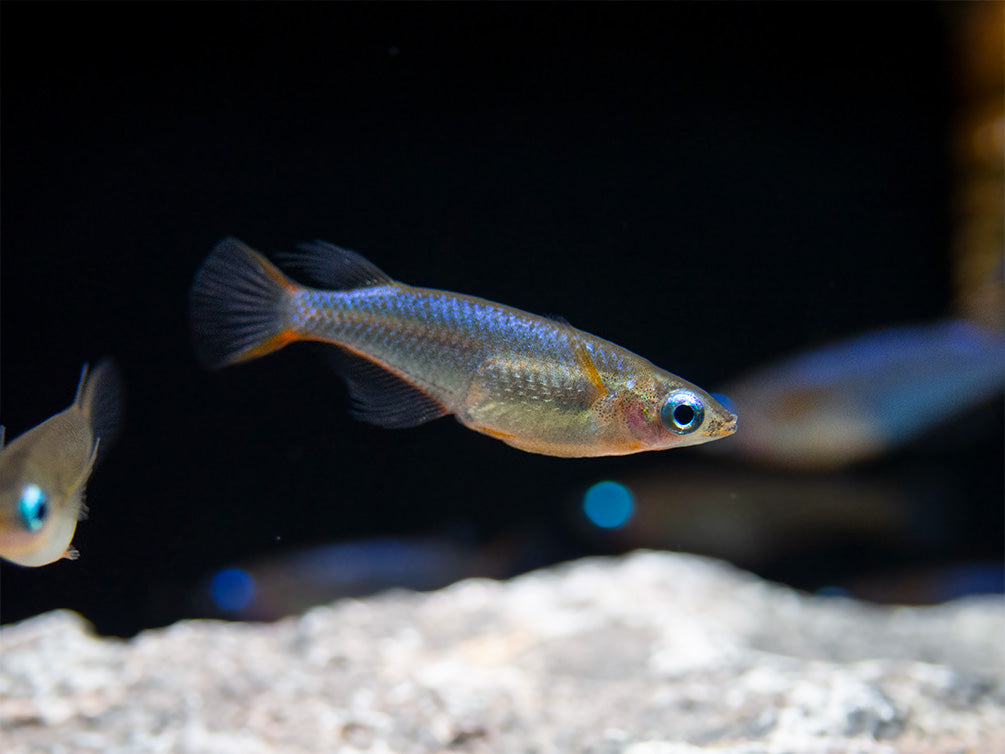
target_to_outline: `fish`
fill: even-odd
[[[815,348],[762,367],[722,388],[736,409],[744,414],[744,432],[726,447],[712,448],[758,464],[812,471],[830,471],[882,456],[920,437],[963,412],[976,408],[1000,394],[1005,384],[1005,336],[965,320],[947,319],[924,323],[893,326]]]
[[[633,500],[632,514],[617,530],[595,530],[591,537],[602,542],[616,542],[620,549],[664,549],[696,553],[729,561],[739,567],[760,572],[775,566],[790,567],[801,558],[834,550],[850,543],[864,551],[869,546],[917,549],[927,536],[918,522],[940,518],[910,484],[896,475],[812,474],[733,466],[709,460],[670,470],[654,469],[635,473],[617,482]]]
[[[524,451],[559,457],[611,456],[699,444],[725,437],[735,432],[737,417],[702,389],[615,344],[575,328],[563,320],[544,317],[473,296],[400,284],[359,254],[322,241],[301,245],[281,261],[286,269],[306,277],[311,285],[297,283],[260,253],[233,237],[218,242],[195,275],[190,297],[190,316],[196,354],[203,366],[217,368],[264,356],[297,341],[317,341],[335,346],[357,418],[385,427],[411,427],[452,413],[463,426]]]
[[[245,620],[270,621],[304,612],[311,607],[349,597],[359,597],[391,589],[426,591],[438,589],[465,578],[505,578],[515,571],[521,543],[501,541],[479,545],[461,542],[445,536],[417,535],[405,537],[379,537],[346,541],[292,550],[219,570],[199,584],[189,601],[195,611],[208,617],[223,616]]]
[[[4,445],[4,432],[0,427],[0,557],[22,566],[36,567],[50,564],[63,558],[75,559],[78,551],[70,545],[78,523],[86,514],[84,499],[85,488],[99,455],[103,455],[119,427],[121,419],[121,382],[116,368],[110,360],[103,360],[91,372],[87,364],[83,366],[75,398],[70,406]]]

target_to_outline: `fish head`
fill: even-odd
[[[707,392],[696,386],[672,375],[667,374],[654,377],[640,389],[636,388],[629,391],[623,403],[623,416],[626,428],[633,440],[641,445],[640,450],[657,450],[701,444],[726,437],[734,433],[737,427],[737,416]]]
[[[51,563],[65,556],[72,557],[70,546],[75,530],[81,504],[79,491],[72,493],[73,499],[68,499],[66,493],[47,481],[44,475],[25,474],[25,464],[18,463],[17,453],[9,453],[15,448],[7,447],[0,458],[0,556],[22,566],[39,566]]]

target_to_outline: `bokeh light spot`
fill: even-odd
[[[239,611],[251,604],[255,596],[255,585],[253,577],[245,571],[237,568],[228,568],[220,571],[213,576],[210,586],[211,596],[215,604],[220,608],[227,611]]]
[[[635,503],[632,493],[625,485],[612,481],[603,481],[595,484],[586,491],[583,501],[583,510],[589,521],[600,528],[615,529],[625,525],[633,514]]]

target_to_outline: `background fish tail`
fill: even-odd
[[[280,348],[294,338],[287,328],[282,312],[285,299],[297,287],[266,258],[235,238],[227,238],[218,243],[197,273],[191,292],[190,308],[195,350],[200,361],[205,367],[216,368],[258,357]]]

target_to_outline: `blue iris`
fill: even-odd
[[[32,532],[38,531],[43,525],[48,514],[48,502],[47,497],[40,487],[34,484],[29,484],[24,487],[18,503],[18,510],[25,528]]]
[[[632,515],[634,508],[634,498],[631,492],[625,485],[612,481],[602,481],[592,486],[586,491],[583,501],[583,510],[588,519],[596,526],[607,529],[615,529],[625,525]]]
[[[661,420],[666,429],[679,435],[688,434],[698,429],[701,425],[704,418],[704,408],[700,397],[688,390],[681,390],[670,395],[661,410]]]

